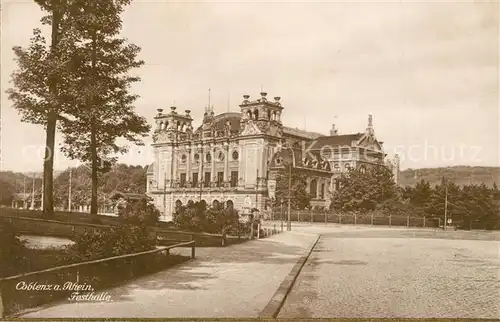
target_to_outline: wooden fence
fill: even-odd
[[[58,298],[64,298],[77,291],[76,286],[83,286],[88,285],[93,289],[86,289],[82,291],[94,291],[93,287],[102,287],[153,271],[159,268],[169,257],[170,249],[181,247],[191,247],[191,258],[195,258],[195,241],[188,241],[148,251],[118,256],[85,262],[51,268],[39,271],[4,278],[0,278],[0,319],[8,314],[12,314],[28,308],[38,306]]]

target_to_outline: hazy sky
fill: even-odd
[[[413,168],[455,165],[499,165],[498,1],[485,3],[443,2],[439,3],[397,2],[251,2],[198,2],[136,1],[125,13],[123,35],[143,49],[139,57],[147,62],[138,72],[143,80],[132,89],[142,97],[137,102],[137,112],[152,122],[157,108],[168,109],[174,100],[178,110],[190,109],[198,125],[208,99],[208,87],[212,92],[212,102],[217,112],[236,111],[244,93],[257,97],[262,85],[270,97],[281,96],[284,107],[283,121],[286,125],[328,134],[332,123],[336,123],[340,133],[362,132],[366,127],[368,114],[372,112],[376,137],[383,141],[389,154],[400,153],[403,168]],[[39,25],[40,11],[33,1],[7,1],[2,4],[1,82],[2,146],[3,170],[30,171],[40,170],[45,136],[42,127],[22,123],[3,92],[9,87],[10,75],[14,68],[12,46],[27,44],[33,29]],[[144,148],[131,150],[120,161],[135,164],[148,164],[152,159],[149,138]],[[76,162],[66,160],[61,154],[56,156],[56,169],[62,169]]]

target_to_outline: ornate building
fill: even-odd
[[[280,102],[280,96],[268,101],[267,93],[260,93],[260,98],[251,101],[249,95],[244,95],[239,112],[229,112],[216,115],[210,108],[205,111],[202,125],[195,129],[192,124],[193,120],[188,109],[184,114],[177,113],[176,107],[171,107],[169,113],[165,114],[161,108],[155,118],[156,126],[153,137],[154,163],[147,169],[147,194],[153,198],[155,204],[162,213],[161,220],[170,221],[176,205],[190,202],[203,201],[209,205],[219,202],[231,204],[237,209],[244,210],[255,208],[262,210],[267,209],[274,195],[275,177],[279,170],[291,162],[294,170],[306,171],[308,179],[308,190],[313,196],[312,205],[318,207],[328,206],[331,191],[339,188],[335,180],[342,172],[351,167],[362,169],[374,163],[383,163],[385,156],[381,142],[376,139],[370,114],[366,131],[362,133],[339,135],[334,126],[329,136],[311,132],[307,132],[284,126],[281,120],[284,108]]]

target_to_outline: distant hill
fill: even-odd
[[[495,183],[500,186],[500,167],[463,166],[455,166],[451,167],[430,168],[412,169],[407,169],[400,172],[400,184],[404,186],[412,186],[416,184],[416,182],[422,180],[428,181],[432,184],[440,183],[443,176],[447,176],[449,180],[453,180],[458,185],[479,184],[484,183],[490,187]]]

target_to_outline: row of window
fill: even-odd
[[[232,155],[231,156],[233,161],[237,161],[239,157],[239,155],[237,151],[233,151]],[[207,153],[205,156],[205,162],[211,163],[210,162],[212,161],[212,157],[211,153]],[[223,152],[219,152],[218,156],[217,157],[219,161],[224,161],[225,157],[225,155]],[[185,154],[184,153],[181,157],[181,161],[182,163],[186,163],[188,156]],[[197,152],[194,156],[195,163],[200,161],[200,156]]]
[[[231,171],[230,176],[230,187],[236,187],[238,182],[238,171]],[[204,174],[203,187],[209,187],[211,182],[211,172],[205,172]],[[216,183],[218,187],[222,186],[224,179],[224,172],[217,172]],[[186,187],[187,178],[185,173],[180,173],[180,187]],[[199,181],[199,173],[196,172],[192,174],[192,181],[193,187],[197,185]]]

